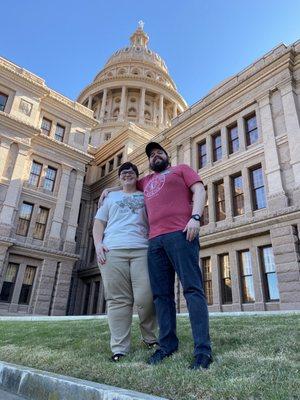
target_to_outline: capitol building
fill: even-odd
[[[200,264],[209,311],[267,311],[300,309],[300,40],[290,45],[280,44],[237,74],[216,85],[207,95],[190,107],[180,95],[163,58],[149,48],[149,38],[140,22],[127,46],[115,52],[89,85],[82,90],[75,102],[47,87],[44,79],[0,57],[0,315],[88,315],[105,313],[106,309],[102,281],[96,259],[92,236],[93,219],[102,190],[116,184],[118,167],[125,161],[136,163],[142,177],[149,173],[148,161],[144,151],[145,145],[153,139],[161,144],[169,153],[172,165],[187,163],[200,174],[207,190],[207,200],[201,222],[200,243]],[[178,313],[187,310],[180,283],[177,279],[174,287]]]

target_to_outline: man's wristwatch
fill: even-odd
[[[201,218],[202,217],[198,214],[195,214],[191,216],[191,218],[199,222],[200,222]]]

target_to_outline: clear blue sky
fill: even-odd
[[[128,1],[78,0],[12,0],[8,2],[3,1],[0,7],[1,27],[0,55],[31,71],[44,78],[48,86],[75,100],[81,90],[90,83],[112,53],[118,49],[127,45],[130,36],[137,26],[137,22],[142,19],[145,23],[145,30],[150,36],[149,47],[163,57],[178,88],[189,104],[196,102],[212,88],[226,78],[237,73],[280,43],[290,44],[300,38],[300,0],[293,0],[222,0],[132,0]]]

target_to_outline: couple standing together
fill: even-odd
[[[191,369],[208,368],[212,360],[209,333],[208,312],[199,265],[199,240],[200,218],[205,204],[205,191],[202,181],[193,169],[183,164],[174,167],[170,166],[168,154],[158,143],[150,142],[145,149],[151,169],[154,173],[138,180],[138,170],[136,166],[126,161],[118,170],[122,190],[108,192],[95,217],[93,233],[98,263],[103,281],[111,339],[112,360],[117,361],[129,352],[133,304],[137,309],[143,341],[150,349],[158,344],[159,348],[148,359],[148,364],[158,364],[178,350],[178,339],[176,333],[176,310],[174,296],[175,272],[179,277],[187,304],[194,343],[194,359]],[[158,343],[155,333],[157,319],[159,330]]]

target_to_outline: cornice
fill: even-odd
[[[40,133],[40,129],[26,121],[11,114],[6,113],[2,111],[0,111],[0,121],[5,127],[16,130],[21,133],[25,134],[27,136],[31,137],[36,134]]]
[[[87,153],[77,149],[65,143],[59,142],[52,138],[40,132],[37,136],[36,134],[32,140],[32,143],[38,144],[46,148],[52,149],[56,152],[61,154],[61,155],[70,157],[82,162],[86,164],[87,163],[93,160],[93,157],[91,156]]]
[[[206,96],[177,117],[172,120],[173,126],[169,129],[169,133],[173,136],[177,134],[177,132],[187,128],[195,124],[195,123],[220,109],[227,103],[231,102],[256,85],[261,85],[261,83],[270,79],[271,77],[287,68],[290,70],[291,60],[292,55],[289,49],[278,57],[254,72],[245,76],[243,80],[238,80],[239,77],[243,77],[243,72],[246,73],[248,69],[253,68],[255,64],[233,77],[229,81],[225,81],[223,85],[213,90]]]
[[[185,110],[188,107],[187,104],[183,98],[177,91],[170,87],[165,85],[160,82],[147,77],[139,76],[129,74],[127,75],[122,75],[122,78],[118,77],[112,77],[104,79],[101,81],[97,81],[90,84],[81,92],[77,99],[78,102],[82,102],[89,96],[89,92],[95,89],[95,95],[98,89],[102,90],[105,88],[115,88],[110,86],[111,83],[116,84],[115,87],[121,87],[123,82],[130,82],[133,88],[139,82],[144,82],[151,85],[152,89],[160,93],[164,91],[172,98],[178,101]]]

